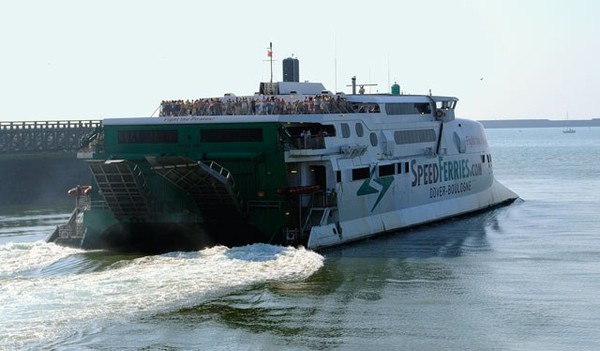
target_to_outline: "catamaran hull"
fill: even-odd
[[[491,186],[482,192],[407,208],[392,211],[377,215],[372,215],[322,226],[313,226],[311,230],[307,245],[309,249],[317,250],[341,245],[362,240],[385,233],[429,223],[484,210],[503,205],[507,205],[518,199],[517,195],[496,180],[494,180]]]
[[[271,242],[253,227],[244,222],[233,222],[217,224],[203,223],[147,222],[117,223],[99,232],[89,231],[78,246],[88,249],[104,249],[116,251],[132,251],[154,253],[196,250],[217,245],[237,246],[260,242]],[[512,203],[518,196],[495,179],[489,188],[478,193],[410,207],[349,220],[312,227],[307,242],[302,243],[310,249],[317,250],[338,246],[374,237],[378,235],[471,213],[487,210],[495,207]]]

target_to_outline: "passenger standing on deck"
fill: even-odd
[[[311,132],[309,128],[305,133],[304,136],[304,145],[305,149],[306,149],[310,148],[311,138]]]
[[[302,147],[301,145],[301,148],[306,148],[307,146],[307,131],[305,130],[303,130],[300,135],[300,137],[302,141],[304,146]]]

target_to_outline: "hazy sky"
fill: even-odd
[[[97,1],[37,0],[1,1],[0,8],[0,32],[2,48],[0,58],[0,120],[92,119],[108,117],[149,116],[163,99],[220,96],[229,92],[241,95],[257,92],[259,81],[269,81],[269,64],[266,60],[269,41],[274,45],[274,80],[281,80],[281,60],[294,54],[300,61],[300,80],[321,81],[331,91],[349,91],[350,78],[356,74],[359,82],[379,84],[372,91],[386,92],[396,80],[404,93],[450,95],[459,97],[457,115],[475,119],[552,118],[586,119],[600,116],[600,108],[596,106],[600,93],[600,0],[427,0],[263,1],[109,0]]]

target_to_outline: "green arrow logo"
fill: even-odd
[[[370,175],[369,179],[366,179],[358,190],[356,196],[363,196],[372,194],[379,193],[379,195],[376,201],[371,210],[371,212],[375,209],[392,184],[394,180],[394,176],[388,176],[381,178],[375,177],[376,170],[377,164],[370,171]]]

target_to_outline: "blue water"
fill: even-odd
[[[600,128],[579,128],[575,134],[563,134],[560,129],[488,129],[496,178],[521,196],[522,200],[496,210],[318,253],[305,250],[262,245],[228,249],[221,247],[195,252],[142,257],[76,250],[54,246],[41,241],[55,225],[68,218],[68,211],[57,209],[0,212],[0,349],[105,350],[282,350],[600,350],[600,215]]]

